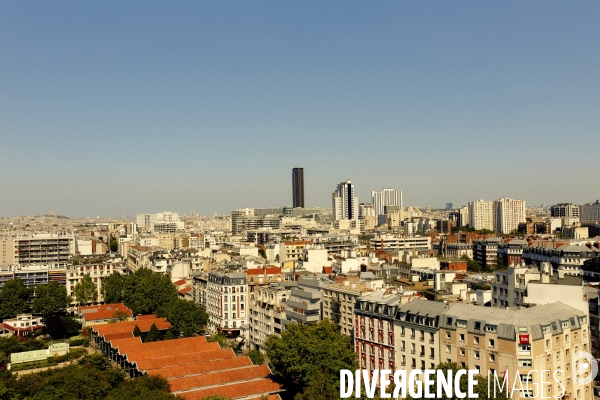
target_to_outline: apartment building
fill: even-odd
[[[70,260],[69,264],[66,269],[66,286],[68,295],[73,297],[73,292],[76,285],[82,280],[85,275],[89,275],[96,287],[98,295],[97,302],[103,302],[102,287],[102,283],[105,278],[113,273],[124,274],[128,270],[122,257],[79,257]]]
[[[366,287],[364,283],[360,282],[353,282],[346,280],[340,284],[334,284],[323,288],[323,317],[338,325],[342,334],[353,337],[354,333],[354,307],[358,299],[373,292],[373,290]]]
[[[304,240],[300,241],[285,241],[279,245],[279,262],[282,263],[290,261],[295,261],[301,258],[303,254],[304,249],[310,247],[313,241]]]
[[[440,317],[446,309],[445,303],[418,299],[399,306],[393,321],[394,325],[396,353],[395,357],[397,367],[403,369],[434,369],[440,362],[440,344],[439,329]]]
[[[336,189],[332,195],[332,207],[334,220],[351,220],[358,219],[358,198],[355,196],[354,185],[348,178],[348,180],[337,185]]]
[[[588,203],[580,206],[580,222],[589,222],[600,221],[600,200],[595,201],[597,202],[592,203]]]
[[[242,326],[248,323],[248,309],[247,278],[245,273],[233,272],[216,272],[208,274],[206,293],[206,310],[209,316],[208,330],[222,332],[231,337],[236,337],[240,335],[240,330]]]
[[[473,259],[483,268],[495,268],[497,264],[498,252],[498,247],[502,242],[502,238],[492,237],[487,239],[473,240]]]
[[[8,280],[16,278],[20,279],[26,287],[30,287],[33,288],[39,285],[46,284],[51,280],[61,284],[66,284],[66,269],[67,267],[57,263],[58,264],[41,264],[21,265],[17,264],[0,266],[0,288],[4,286]]]
[[[497,259],[502,260],[502,264],[505,266],[522,263],[521,262],[523,259],[523,249],[528,246],[528,242],[526,240],[516,239],[508,239],[507,241],[499,243],[497,249]]]
[[[139,214],[136,216],[137,228],[149,231],[175,232],[183,230],[185,226],[184,222],[179,217],[178,213],[166,211],[162,213],[150,214]]]
[[[15,262],[21,265],[44,264],[57,264],[65,266],[70,256],[75,255],[76,245],[75,236],[55,233],[32,233],[17,236],[13,238],[13,249]]]
[[[569,218],[580,219],[580,206],[572,203],[560,203],[550,207],[551,216],[554,218]]]
[[[528,264],[539,265],[543,262],[550,263],[556,273],[562,270],[565,274],[578,275],[584,275],[583,266],[586,261],[600,256],[600,249],[588,241],[581,241],[571,240],[569,245],[564,242],[546,242],[534,243],[530,246],[523,248],[523,259]]]
[[[285,281],[285,274],[283,274],[280,267],[269,266],[265,266],[261,268],[255,268],[246,270],[247,279],[248,285],[248,292],[251,300],[255,300],[255,294],[260,287],[268,285],[272,283],[281,282]]]
[[[369,371],[388,369],[393,371],[397,368],[403,368],[396,365],[396,356],[394,332],[394,321],[401,299],[401,295],[382,291],[378,291],[366,297],[359,298],[355,304],[354,313],[354,340],[355,350],[358,358],[359,368]]]
[[[516,200],[508,198],[501,198],[496,203],[496,226],[495,231],[507,234],[518,229],[520,223],[526,222],[526,211],[525,201],[521,200]]]
[[[249,301],[249,324],[242,329],[245,339],[245,344],[248,349],[254,349],[266,353],[265,342],[268,337],[275,334],[279,336],[284,328],[283,321],[286,321],[286,312],[287,302],[290,297],[291,289],[297,286],[297,282],[292,281],[272,283],[257,288],[254,299]]]
[[[440,361],[445,362],[457,362],[461,367],[477,369],[485,374],[489,371],[497,371],[499,377],[504,371],[508,372],[510,388],[518,372],[524,387],[528,381],[532,389],[528,393],[529,397],[560,397],[564,387],[566,399],[592,399],[592,384],[579,385],[575,374],[581,361],[573,359],[574,354],[580,351],[590,352],[589,322],[586,313],[561,303],[555,303],[518,310],[505,310],[462,304],[454,304],[442,313],[440,320]],[[550,375],[555,371],[561,371],[554,376],[561,382],[562,388]],[[531,380],[527,381],[527,374],[531,371]],[[536,386],[541,392],[533,393]]]
[[[193,301],[198,304],[199,304],[207,309],[207,299],[208,277],[208,273],[201,271],[199,272],[194,272],[192,280],[192,293]]]
[[[466,256],[472,259],[473,257],[473,247],[472,243],[447,243],[445,249],[446,253],[446,257],[452,259],[459,259]]]
[[[11,265],[16,264],[16,259],[17,249],[15,249],[14,242],[13,238],[8,236],[0,236],[0,266],[7,265]]]
[[[284,321],[284,326],[294,322],[303,323],[319,322],[322,318],[322,294],[325,286],[333,284],[333,281],[324,276],[315,276],[307,275],[299,278],[297,287],[291,288],[290,296],[287,302],[286,315],[286,321]]]
[[[492,284],[492,307],[519,307],[552,303],[558,301],[584,312],[588,313],[588,303],[587,292],[583,285],[583,279],[579,276],[566,275],[563,273],[555,274],[549,263],[542,263],[541,267],[530,266],[521,263],[516,265],[511,265],[505,270],[494,271],[494,280]]]
[[[468,209],[469,227],[479,230],[487,229],[493,232],[496,228],[496,212],[495,202],[478,199],[473,202],[468,202]]]
[[[400,251],[408,253],[418,253],[420,252],[425,253],[431,250],[431,239],[429,236],[425,237],[417,236],[399,236],[387,234],[376,235],[369,240],[369,247],[376,250],[395,251]]]

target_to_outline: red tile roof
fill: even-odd
[[[222,359],[207,361],[203,361],[195,363],[182,365],[168,366],[148,371],[149,375],[159,375],[166,379],[170,379],[180,377],[196,375],[209,372],[229,369],[250,366],[254,365],[248,357],[236,357],[234,358]]]
[[[185,288],[184,288],[178,291],[179,294],[184,295],[188,292],[192,290],[192,288],[191,287],[187,287]]]
[[[227,384],[232,382],[241,381],[245,381],[260,378],[267,378],[270,374],[269,366],[263,365],[253,366],[236,369],[220,371],[187,377],[173,379],[169,380],[171,391],[175,393],[195,388],[200,388],[210,386]]]
[[[140,315],[136,316],[136,320],[151,319],[155,319],[157,318],[155,314],[149,314],[145,315]]]
[[[260,379],[247,382],[237,382],[227,385],[221,385],[209,388],[180,393],[177,394],[187,400],[199,400],[209,396],[221,395],[233,399],[242,398],[250,396],[255,396],[259,397],[264,394],[268,395],[269,393],[281,391],[282,389],[282,385],[273,381],[270,379]]]
[[[323,273],[328,274],[332,273],[333,271],[332,267],[328,266],[330,267],[324,266],[323,269]]]
[[[204,361],[208,361],[220,359],[234,358],[235,354],[232,349],[222,349],[218,350],[203,352],[200,354],[196,353],[181,355],[176,355],[165,357],[163,357],[151,360],[150,359],[134,361],[139,371],[146,371],[163,368],[169,366],[185,365],[188,364],[196,363],[201,360]]]
[[[134,337],[132,332],[123,332],[121,333],[116,333],[112,334],[104,335],[104,340],[108,342],[116,339],[122,339]]]
[[[172,283],[176,286],[180,286],[185,284],[186,282],[186,280],[182,279],[174,282]]]
[[[136,325],[139,327],[142,332],[148,332],[150,329],[152,324],[155,324],[159,330],[169,329],[172,325],[164,318],[156,318],[152,319],[147,319],[131,321],[103,324],[92,326],[92,331],[96,333],[99,336],[109,335],[118,333],[133,332]]]
[[[269,274],[280,274],[281,272],[281,268],[277,267],[267,267],[266,269],[266,273]]]
[[[186,338],[174,339],[167,341],[162,341],[146,343],[133,344],[120,347],[118,352],[121,354],[127,354],[129,360],[131,357],[155,351],[166,351],[168,355],[186,354],[190,352],[208,351],[213,350],[218,350],[219,346],[217,342],[210,343],[206,341],[205,337],[201,336]],[[148,357],[138,357],[138,359],[144,359]],[[183,353],[180,351],[186,351]]]

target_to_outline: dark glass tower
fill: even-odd
[[[304,208],[304,176],[302,167],[293,168],[292,176],[293,192],[293,208]]]

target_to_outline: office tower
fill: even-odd
[[[402,191],[389,188],[385,188],[380,191],[372,191],[372,202],[376,217],[377,216],[385,214],[385,206],[398,206],[402,209]]]
[[[302,167],[293,168],[292,176],[293,192],[293,208],[304,208],[304,176]]]
[[[506,198],[501,198],[496,204],[496,227],[495,231],[507,234],[518,229],[518,224],[526,222],[525,201]]]
[[[486,229],[492,231],[496,230],[496,223],[495,219],[496,215],[495,210],[495,202],[478,199],[478,200],[468,203],[468,209],[469,227],[479,230]]]
[[[345,219],[349,220],[358,219],[358,199],[354,195],[354,186],[349,178],[348,180],[337,185],[336,191],[332,193],[332,198],[333,214],[334,220],[340,220]]]
[[[453,203],[446,203],[446,209],[448,210],[453,209]]]

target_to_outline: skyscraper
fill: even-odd
[[[335,220],[341,220],[345,219],[349,220],[358,219],[358,199],[354,195],[354,186],[349,178],[348,180],[337,185],[336,191],[332,195],[332,199],[333,215]]]
[[[373,208],[375,212],[375,216],[383,215],[386,213],[385,206],[397,206],[402,209],[402,190],[395,190],[391,188],[385,188],[380,191],[372,191],[372,200]]]
[[[292,176],[293,194],[293,208],[305,208],[304,201],[304,176],[302,167],[293,168]]]

